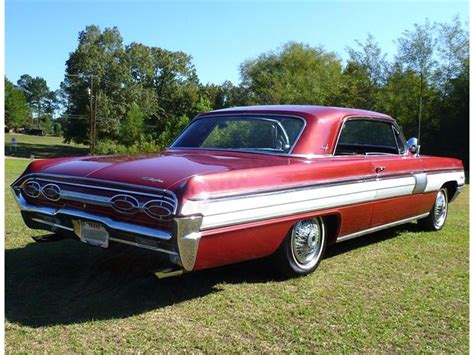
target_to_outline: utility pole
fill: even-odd
[[[95,154],[96,132],[96,117],[97,99],[94,92],[93,87],[93,80],[94,76],[90,74],[90,86],[89,90],[90,102],[90,152],[93,156]],[[95,106],[94,103],[94,99],[95,101]]]
[[[97,90],[96,90],[94,98],[94,106],[93,133],[93,153],[94,155],[96,151],[97,133],[97,124],[96,126],[97,120]]]

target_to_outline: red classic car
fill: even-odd
[[[107,156],[35,160],[11,186],[25,222],[30,228],[47,230],[104,248],[119,242],[167,254],[176,272],[197,270],[272,255],[278,268],[289,275],[304,275],[316,269],[328,244],[343,241],[386,228],[416,220],[427,230],[440,230],[446,222],[449,202],[454,200],[465,184],[463,165],[460,160],[419,155],[416,138],[407,143],[395,120],[387,115],[363,110],[328,107],[290,105],[245,107],[219,110],[197,116],[165,152],[151,156]]]

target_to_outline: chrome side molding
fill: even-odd
[[[379,231],[403,224],[423,218],[429,215],[429,212],[423,214],[412,217],[397,221],[382,225],[374,227],[354,233],[350,234],[340,237],[336,240],[336,243],[342,242],[348,240]]]

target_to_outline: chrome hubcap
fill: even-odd
[[[445,221],[447,214],[447,198],[446,194],[444,190],[442,190],[438,192],[435,203],[434,210],[434,224],[436,228],[441,228],[443,225]]]
[[[312,268],[318,261],[324,236],[322,230],[321,225],[318,219],[305,219],[295,224],[291,237],[291,249],[295,261],[301,268],[308,269]]]

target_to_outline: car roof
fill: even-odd
[[[309,105],[259,105],[257,106],[250,106],[236,107],[221,109],[209,112],[203,115],[224,113],[222,114],[239,113],[259,113],[282,114],[304,115],[307,119],[308,116],[321,119],[322,118],[330,118],[339,119],[350,116],[368,117],[389,119],[393,120],[393,118],[387,115],[373,111],[349,108]]]
[[[301,117],[305,120],[306,124],[293,149],[292,153],[298,155],[331,155],[335,147],[337,141],[338,133],[343,124],[345,119],[355,117],[379,119],[391,122],[396,122],[390,116],[377,112],[357,109],[307,105],[263,105],[259,106],[236,107],[217,110],[199,115],[194,119],[209,117],[224,117],[235,114],[238,115],[281,115]]]

